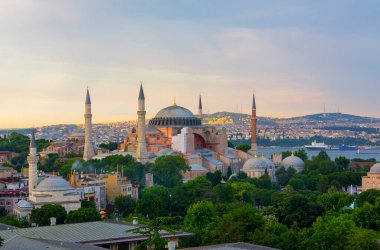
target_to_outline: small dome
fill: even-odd
[[[33,208],[33,205],[29,202],[25,200],[20,200],[17,204],[18,207],[23,208]]]
[[[145,132],[148,134],[161,134],[161,130],[160,132],[156,127],[152,126],[147,126]]]
[[[270,170],[274,168],[274,164],[268,159],[264,158],[252,158],[248,160],[247,160],[244,165],[242,170],[260,170],[265,171],[265,169]]]
[[[183,107],[175,105],[164,108],[165,109],[160,110],[156,115],[155,118],[193,118],[195,117],[193,113],[189,110]]]
[[[378,164],[373,165],[371,168],[369,173],[373,173],[380,174],[380,163],[376,163]]]
[[[302,159],[296,156],[292,156],[294,155],[287,157],[282,161],[281,166],[282,166],[286,169],[290,168],[291,167],[298,171],[302,171],[304,167],[304,163]]]
[[[36,191],[59,191],[74,190],[74,189],[70,184],[70,183],[61,177],[59,176],[51,176],[41,181],[37,186],[35,190]]]

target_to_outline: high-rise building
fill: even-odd
[[[88,88],[87,91],[85,103],[85,112],[84,116],[85,120],[85,143],[84,147],[83,158],[85,161],[89,160],[94,156],[95,156],[94,148],[92,142],[92,120],[91,105],[91,101],[90,96]]]
[[[140,163],[144,164],[148,161],[148,157],[146,141],[145,134],[146,129],[145,118],[146,113],[145,108],[145,98],[142,83],[140,86],[140,90],[138,100],[138,109],[137,113],[138,117],[138,124],[137,133],[138,131],[137,140],[138,140],[136,154],[136,158]]]

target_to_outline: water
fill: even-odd
[[[326,151],[333,161],[336,157],[343,156],[350,159],[357,158],[366,159],[373,158],[377,160],[378,161],[380,161],[380,148],[375,149],[361,150],[359,154],[355,151]],[[265,157],[270,158],[273,153],[275,153],[287,151],[293,151],[293,152],[297,151],[302,148],[300,147],[259,147],[258,150],[259,155],[264,154]],[[313,156],[317,156],[319,153],[319,151],[306,151],[309,158]]]

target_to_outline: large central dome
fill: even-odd
[[[200,126],[201,124],[201,120],[194,115],[191,111],[183,107],[175,105],[172,105],[161,110],[157,113],[155,117],[151,120],[149,124],[155,126],[171,126],[169,127],[176,126],[180,127],[183,126]]]
[[[183,107],[175,105],[164,108],[165,109],[160,110],[156,115],[155,118],[193,118],[195,117],[193,113],[189,110]]]

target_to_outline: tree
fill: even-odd
[[[230,184],[219,184],[213,188],[216,195],[217,201],[221,203],[230,203],[234,201],[235,199],[233,190]]]
[[[344,193],[340,192],[337,192],[333,193],[328,193],[318,196],[317,201],[320,204],[327,210],[338,210],[342,208],[351,204],[355,199],[355,197],[349,194]]]
[[[263,227],[264,221],[262,216],[253,206],[246,204],[226,214],[216,222],[209,224],[204,235],[203,239],[203,243],[207,244],[214,243],[212,244],[224,243],[239,242],[248,241],[249,237],[249,232],[253,232],[257,229]]]
[[[44,205],[40,208],[33,209],[31,215],[31,221],[36,223],[40,226],[45,226],[50,225],[50,220],[51,216],[56,218],[56,223],[59,224],[63,224],[67,216],[67,213],[65,209],[62,205],[56,204],[46,204],[48,205]]]
[[[379,206],[375,206],[369,203],[365,203],[362,207],[358,208],[356,208],[353,212],[353,218],[357,226],[369,229],[378,230],[380,229],[380,213]]]
[[[99,212],[94,208],[90,207],[82,207],[77,210],[73,211],[70,211],[70,212],[67,217],[66,223],[81,223],[86,222],[99,221],[101,220],[101,216]]]
[[[116,150],[117,149],[119,144],[116,142],[109,142],[108,144],[102,143],[98,146],[101,148],[106,149],[112,151]]]
[[[253,202],[253,198],[252,191],[255,189],[255,185],[245,182],[231,182],[231,186],[234,193],[236,199],[240,201],[249,202]]]
[[[186,229],[190,230],[192,232],[200,233],[204,231],[208,224],[214,220],[216,215],[214,207],[212,203],[207,201],[201,201],[196,203],[195,203],[187,209],[187,214],[184,219],[184,224]]]
[[[144,226],[135,228],[127,231],[127,232],[131,232],[135,234],[140,234],[147,237],[147,239],[141,243],[135,248],[138,250],[144,249],[153,250],[165,250],[166,240],[160,235],[160,231],[164,230],[170,233],[174,234],[175,232],[172,225],[175,218],[169,217],[159,217],[152,220],[147,221]]]
[[[281,199],[275,207],[276,209],[276,214],[280,222],[290,227],[295,223],[301,228],[310,226],[314,222],[318,216],[322,215],[324,211],[323,207],[317,203],[310,200],[308,198],[306,195],[298,194],[293,194],[287,195]]]
[[[251,146],[246,144],[242,144],[235,147],[237,148],[235,149],[243,151],[244,152],[248,152],[251,148]]]
[[[317,157],[320,161],[331,160],[327,153],[325,152],[327,151],[320,151]]]
[[[379,249],[379,246],[376,241],[377,235],[369,230],[365,230],[355,227],[354,221],[350,220],[349,215],[342,215],[338,217],[330,216],[326,216],[318,218],[311,228],[304,229],[300,231],[300,248],[303,249],[371,249]],[[359,241],[356,241],[359,235],[361,236]]]
[[[21,228],[25,228],[29,227],[29,223],[24,219],[19,219],[14,215],[8,215],[1,218],[0,217],[0,222],[4,224],[13,226]]]
[[[296,172],[297,171],[293,168],[290,168],[286,169],[283,167],[281,167],[277,169],[275,174],[278,182],[280,185],[280,186],[284,187],[288,184],[289,180],[293,177]]]
[[[222,175],[221,171],[218,170],[218,171],[213,172],[215,173],[209,172],[206,174],[206,178],[211,182],[213,186],[219,185],[221,183],[222,179]]]
[[[303,148],[299,149],[296,153],[295,151],[295,156],[296,156],[303,160],[304,161],[305,161],[309,158],[308,157],[306,150]]]
[[[200,176],[196,178],[184,184],[183,183],[183,188],[186,195],[186,199],[188,200],[189,204],[199,201],[202,201],[206,200],[210,201],[214,201],[216,197],[215,192],[213,192],[212,183],[203,176]]]
[[[259,245],[281,248],[282,239],[281,236],[286,233],[288,229],[285,225],[281,224],[276,221],[275,221],[265,224],[264,229],[259,228],[255,230],[255,232],[250,234],[249,237],[249,241]]]
[[[123,217],[125,217],[129,215],[134,213],[136,208],[136,200],[129,196],[120,195],[115,198],[115,207],[120,213]]]
[[[183,179],[181,173],[183,171],[189,171],[190,169],[185,160],[182,156],[162,156],[156,159],[155,163],[150,167],[150,170],[154,176],[154,179],[157,184],[170,188],[172,188],[181,184]]]
[[[342,156],[335,158],[335,162],[339,169],[343,171],[344,170],[348,169],[348,168],[350,161],[348,158]]]
[[[378,197],[380,197],[380,190],[372,189],[370,189],[363,192],[358,196],[357,201],[357,205],[360,207],[364,205],[367,202],[373,205]]]
[[[169,194],[168,189],[159,185],[155,185],[151,187],[146,189],[142,193],[142,197],[138,200],[137,205],[137,212],[140,213],[148,218],[153,219],[159,217],[169,216],[170,206],[170,198]]]
[[[84,208],[95,208],[96,210],[96,205],[94,201],[92,200],[82,200],[81,203],[81,207]]]

